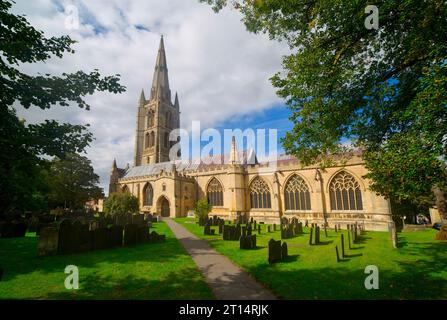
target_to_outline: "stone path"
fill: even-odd
[[[227,258],[210,247],[206,241],[198,238],[178,223],[169,218],[164,218],[163,221],[165,221],[193,259],[201,272],[204,276],[206,281],[211,288],[216,298],[222,300],[242,300],[246,299],[261,300],[272,300],[277,299],[269,290],[257,282],[247,273],[236,266]]]

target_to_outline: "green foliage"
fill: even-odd
[[[287,41],[292,53],[283,59],[283,71],[270,78],[280,97],[284,98],[291,111],[290,119],[295,125],[282,141],[285,151],[298,157],[304,165],[321,161],[322,166],[330,164],[331,155],[350,150],[339,143],[346,140],[366,151],[365,162],[371,173],[367,176],[373,180],[372,188],[383,195],[418,201],[423,197],[433,202],[434,196],[430,194],[433,186],[446,191],[447,126],[446,79],[447,43],[445,35],[447,28],[447,3],[442,0],[425,1],[415,0],[380,0],[373,3],[379,9],[379,30],[368,30],[363,23],[369,14],[364,11],[371,1],[330,1],[246,0],[236,2],[236,6],[243,15],[243,21],[250,32],[265,32],[273,39]],[[230,2],[218,0],[200,0],[210,4],[217,11]],[[442,192],[437,192],[437,203],[443,202]]]
[[[104,211],[106,215],[124,214],[133,213],[138,213],[139,207],[138,198],[134,196],[127,192],[122,193],[112,193],[104,202]]]
[[[208,199],[201,199],[199,200],[198,200],[194,209],[196,217],[201,220],[208,218],[208,214],[212,211],[212,205],[206,200]]]
[[[6,0],[0,0],[0,191],[0,214],[18,213],[28,210],[44,209],[45,205],[42,201],[45,192],[40,174],[47,161],[42,159],[54,156],[62,159],[69,153],[83,152],[93,140],[92,135],[88,130],[88,125],[75,125],[47,120],[43,123],[27,125],[17,117],[13,104],[17,103],[25,108],[38,107],[44,110],[55,105],[67,106],[72,102],[82,108],[89,109],[89,105],[85,102],[84,97],[98,91],[108,91],[114,93],[121,93],[126,89],[119,84],[119,75],[101,77],[97,69],[87,74],[81,71],[70,74],[62,73],[61,77],[47,74],[29,75],[20,71],[20,64],[41,63],[53,57],[61,58],[64,53],[74,53],[71,47],[75,42],[68,36],[46,38],[42,32],[37,30],[29,24],[25,17],[15,15],[10,12],[13,2]]]
[[[44,173],[48,189],[47,195],[49,204],[53,208],[57,207],[75,209],[82,209],[85,205],[86,201],[102,197],[102,188],[98,187],[99,180],[99,176],[95,174],[90,160],[84,156],[77,154],[69,154],[63,159],[55,158],[50,164],[48,169]]]

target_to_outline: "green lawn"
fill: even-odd
[[[321,231],[321,240],[327,244],[308,246],[309,232],[305,227],[305,234],[291,239],[286,240],[291,257],[286,261],[270,265],[267,261],[267,243],[270,238],[280,239],[279,231],[266,234],[266,226],[263,226],[262,233],[257,239],[258,249],[252,250],[240,250],[238,241],[223,241],[220,235],[203,236],[203,228],[196,224],[194,219],[181,218],[176,220],[197,236],[208,241],[212,247],[226,256],[272,290],[278,297],[286,299],[447,299],[447,242],[434,241],[435,230],[430,229],[420,232],[407,232],[399,234],[400,248],[393,249],[388,232],[367,232],[358,243],[353,246],[352,250],[346,250],[350,257],[345,261],[336,263],[335,246],[340,244],[340,234],[328,230],[328,238]],[[379,269],[379,290],[366,290],[363,284],[367,275],[363,271],[367,265],[376,265]],[[343,231],[347,242],[347,231]]]
[[[30,233],[25,238],[5,239],[0,239],[0,265],[6,270],[0,285],[0,299],[213,299],[213,295],[193,261],[165,223],[159,221],[152,230],[167,236],[165,243],[148,244],[125,248],[95,251],[79,254],[45,257],[36,257],[38,237]],[[76,265],[79,269],[79,290],[67,290],[64,286],[65,276],[64,270],[67,265]]]

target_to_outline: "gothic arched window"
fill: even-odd
[[[155,143],[155,134],[153,131],[150,133],[149,146],[149,147],[153,147]]]
[[[285,206],[286,210],[311,210],[310,194],[308,185],[307,184],[302,177],[298,176],[299,175],[294,174],[288,181],[285,187],[284,195],[285,201]]]
[[[358,182],[352,175],[345,171],[341,171],[334,176],[329,186],[330,200],[332,210],[352,211],[359,210],[363,210],[362,197],[360,186]]]
[[[151,142],[150,135],[151,134],[147,133],[145,135],[145,148],[147,148],[151,147]]]
[[[144,186],[143,191],[143,205],[146,206],[151,206],[153,201],[153,191],[152,187],[150,183],[148,183]]]
[[[252,182],[250,185],[250,200],[251,208],[271,208],[271,197],[269,188],[267,184],[264,180],[259,177],[256,177]]]
[[[216,178],[212,178],[208,185],[207,190],[207,195],[208,201],[211,205],[216,206],[223,206],[223,189],[221,184]]]

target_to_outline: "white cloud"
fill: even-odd
[[[264,35],[255,35],[247,32],[237,11],[227,9],[218,14],[214,13],[209,6],[200,3],[196,0],[143,1],[107,1],[103,0],[87,1],[16,0],[14,12],[26,15],[31,24],[44,32],[48,36],[68,34],[78,42],[74,47],[77,52],[73,55],[67,55],[62,59],[52,59],[44,64],[22,66],[26,72],[58,74],[80,70],[89,71],[98,68],[102,75],[121,74],[121,83],[127,87],[127,91],[120,95],[97,93],[87,98],[92,110],[88,111],[74,107],[54,107],[48,110],[18,108],[19,114],[31,122],[53,119],[82,124],[89,123],[96,139],[87,153],[101,179],[101,185],[107,189],[109,172],[113,158],[117,158],[118,164],[124,168],[125,162],[133,163],[133,156],[136,106],[141,88],[149,92],[160,34],[164,34],[171,89],[173,93],[178,90],[182,117],[181,127],[189,128],[192,120],[200,120],[203,128],[221,125],[234,116],[264,110],[280,102],[267,78],[281,69],[281,57],[288,52],[286,45],[271,41]],[[65,28],[66,17],[62,9],[71,3],[79,9],[81,23],[79,30],[69,30]]]

